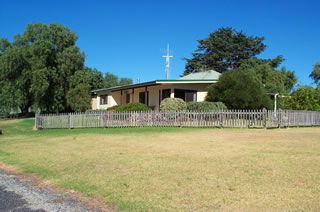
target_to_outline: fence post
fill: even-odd
[[[72,125],[71,120],[72,122],[71,117],[72,119],[71,113],[67,114],[70,116],[68,116],[69,122],[69,129],[73,128],[72,127]]]
[[[38,129],[39,129],[39,117],[40,113],[38,109],[35,114],[35,128]]]
[[[263,116],[263,128],[267,129],[267,117],[268,113],[266,109],[267,108],[263,108],[262,112]]]
[[[222,113],[224,112],[220,111],[218,113],[219,117],[218,115],[219,119],[219,124],[222,129],[223,126],[223,116],[222,118],[223,114]]]

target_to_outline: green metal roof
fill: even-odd
[[[137,88],[141,87],[157,85],[162,84],[168,84],[173,83],[171,84],[190,83],[213,83],[217,81],[218,80],[205,79],[195,80],[197,79],[191,80],[193,79],[187,79],[183,80],[179,79],[180,80],[157,80],[140,83],[132,84],[128,85],[111,87],[112,88],[106,88],[94,90],[91,92],[96,93],[102,91],[114,91],[128,89],[133,88]]]
[[[191,73],[185,76],[179,78],[179,80],[218,80],[221,73],[217,72],[213,70],[208,70],[210,71],[203,71],[199,72]]]

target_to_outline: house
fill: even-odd
[[[209,85],[216,82],[221,74],[211,69],[210,71],[192,73],[175,80],[157,80],[146,82],[122,86],[118,86],[109,88],[94,90],[92,92],[92,109],[105,109],[117,105],[121,105],[133,102],[138,102],[143,103],[156,110],[158,110],[161,102],[165,98],[180,98],[187,102],[193,101],[198,102],[204,101],[207,94],[207,90]]]

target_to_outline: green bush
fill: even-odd
[[[178,98],[165,98],[160,104],[160,110],[163,111],[182,111],[187,109],[187,105],[186,104],[182,99]]]
[[[148,111],[152,110],[146,105],[141,103],[136,102],[134,103],[130,103],[123,105],[121,105],[115,108],[113,111],[117,112],[121,112],[136,111]]]
[[[292,110],[303,110],[316,111],[320,111],[320,87],[316,88],[310,87],[311,86],[307,86],[305,87],[301,87],[299,88],[295,91],[288,97],[280,97],[278,100],[278,104],[279,108],[287,109]]]
[[[223,110],[227,109],[226,105],[224,103],[220,102],[208,102],[204,101],[206,102],[188,102],[187,105],[187,110],[192,111],[216,111]]]
[[[220,75],[218,82],[213,84],[209,86],[206,101],[213,102],[223,102],[228,108],[235,109],[253,109],[272,108],[272,102],[270,98],[265,94],[267,93],[262,82],[260,80],[256,73],[252,70],[233,70],[231,71],[227,71]]]
[[[119,105],[117,105],[107,108],[107,111],[114,111],[117,107],[118,109]]]
[[[66,97],[68,105],[76,112],[84,112],[90,108],[91,108],[91,101],[90,88],[88,85],[84,84],[80,84],[76,86],[76,87],[69,90]]]

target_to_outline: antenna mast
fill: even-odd
[[[166,59],[165,68],[165,72],[166,80],[170,79],[169,78],[170,62],[170,58],[174,57],[172,56],[170,56],[169,43],[167,46],[167,51],[165,56],[161,56],[164,57]]]

